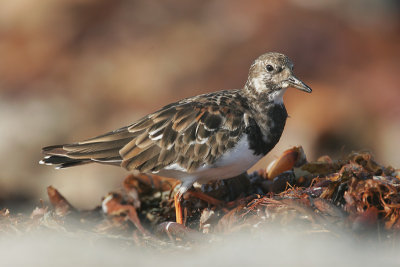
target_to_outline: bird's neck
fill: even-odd
[[[259,88],[255,88],[252,84],[246,83],[246,84],[242,91],[243,96],[247,99],[249,107],[252,111],[253,115],[256,119],[264,135],[269,135],[271,131],[275,131],[279,132],[283,131],[284,126],[287,118],[287,112],[283,102],[283,95],[286,89],[269,89],[259,90]]]
[[[262,112],[271,105],[284,105],[283,100],[283,96],[287,88],[279,88],[269,87],[264,83],[254,82],[254,80],[248,80],[245,85],[242,91],[242,95],[248,100],[254,110],[258,112]]]

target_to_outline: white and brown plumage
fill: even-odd
[[[129,170],[136,170],[143,173],[157,173],[163,176],[180,179],[182,184],[175,198],[178,206],[184,193],[196,182],[204,183],[208,181],[233,177],[246,171],[273,148],[279,140],[284,128],[287,117],[287,113],[283,103],[283,94],[290,85],[306,92],[311,92],[310,88],[293,75],[293,63],[285,55],[277,53],[266,53],[256,59],[250,68],[248,79],[243,89],[221,91],[192,97],[170,104],[130,125],[91,139],[77,143],[43,147],[44,158],[40,163],[54,165],[64,168],[94,162],[121,166]],[[182,216],[180,206],[177,210],[177,221],[182,223]]]

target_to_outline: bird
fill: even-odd
[[[288,114],[283,102],[283,95],[290,86],[311,94],[312,89],[293,74],[294,63],[285,55],[275,52],[268,52],[256,58],[250,67],[247,80],[241,89],[222,90],[186,98],[167,105],[129,125],[84,141],[67,144],[48,146],[41,149],[44,156],[40,164],[55,165],[59,169],[91,163],[98,163],[119,166],[129,171],[136,171],[147,174],[155,174],[180,180],[181,184],[174,197],[177,223],[184,224],[182,205],[183,196],[196,182],[201,184],[237,176],[245,172],[261,159],[278,143],[285,126]]]

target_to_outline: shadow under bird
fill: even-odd
[[[181,180],[182,184],[175,196],[176,222],[183,224],[181,202],[183,195],[195,182],[206,183],[213,180],[226,179],[239,175],[246,171],[271,150],[280,139],[288,115],[283,102],[283,95],[288,87],[294,87],[309,93],[313,90],[293,75],[293,64],[288,57],[280,53],[270,52],[260,56],[251,65],[247,81],[242,89],[220,91],[187,98],[165,106],[159,110],[144,117],[132,124],[93,138],[75,143],[43,147],[44,159],[39,163],[65,168],[94,162],[99,163],[120,166],[130,171],[136,170],[142,173],[152,173]]]

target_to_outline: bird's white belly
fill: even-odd
[[[188,173],[181,167],[177,164],[173,164],[165,168],[159,172],[159,175],[175,178],[182,180],[188,179],[192,179],[200,183],[206,183],[212,180],[217,180],[229,178],[239,175],[246,171],[262,158],[262,155],[254,155],[254,151],[250,149],[247,135],[244,135],[239,141],[236,146],[229,150],[212,165],[204,165],[193,172]]]

